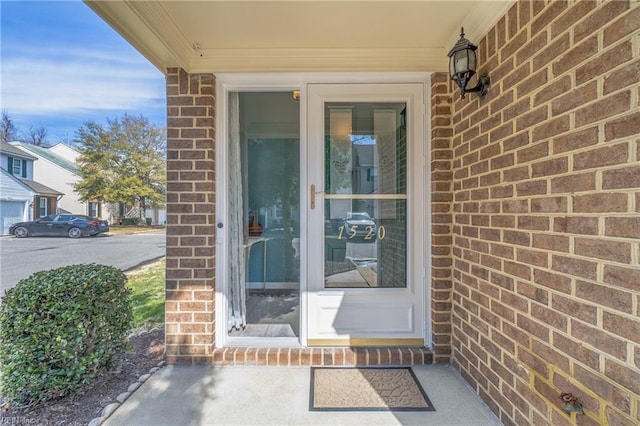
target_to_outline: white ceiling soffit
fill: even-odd
[[[447,53],[459,37],[460,27],[464,26],[467,38],[476,44],[509,9],[515,0],[405,0],[350,1],[331,0],[247,1],[243,0],[211,1],[106,1],[84,0],[90,7],[148,59],[163,72],[169,67],[180,67],[191,73],[212,72],[393,71],[446,71],[448,66]]]

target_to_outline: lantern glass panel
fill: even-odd
[[[468,53],[468,64],[469,68],[468,69],[474,73],[475,73],[476,69],[476,55],[474,51],[470,49],[466,50]]]
[[[468,67],[468,60],[466,50],[462,50],[455,53],[454,57],[455,59],[455,70],[457,74],[466,72],[469,68]]]

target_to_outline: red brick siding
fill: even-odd
[[[434,363],[433,351],[426,348],[237,348],[215,348],[215,148],[215,79],[213,75],[190,75],[180,69],[170,69],[167,74],[168,133],[167,148],[167,223],[165,332],[167,361],[173,364],[254,365],[417,365]],[[446,308],[446,316],[450,314],[450,308]]]
[[[234,347],[214,349],[213,356],[209,361],[214,365],[233,365],[286,366],[367,366],[390,365],[421,365],[433,363],[433,352],[426,348],[398,347],[366,347],[361,348],[351,347],[276,348]]]
[[[448,77],[437,73],[431,80],[431,178],[432,232],[431,310],[432,337],[435,362],[449,362],[451,353],[452,259],[452,184],[453,180],[452,165],[453,152],[451,138],[453,131],[451,115],[451,105],[452,101]]]
[[[189,75],[181,69],[169,69],[167,73],[167,183],[166,302],[165,326],[166,330],[166,355],[169,363],[189,363],[210,364],[213,354],[215,319],[214,303],[215,255],[215,78],[211,74]]]
[[[518,1],[478,44],[479,64],[492,77],[490,93],[481,100],[472,93],[463,100],[444,74],[432,78],[433,263],[433,322],[436,359],[447,351],[438,345],[451,337],[452,362],[504,424],[637,424],[640,420],[640,113],[640,2],[624,1]],[[559,394],[570,391],[584,404],[585,416],[564,414]],[[452,305],[451,323],[446,316],[447,304]]]

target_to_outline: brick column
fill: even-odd
[[[195,364],[211,364],[214,343],[215,221],[215,77],[210,74],[188,74],[182,69],[173,68],[167,71],[167,222],[166,265],[166,353],[168,363]]]
[[[435,357],[433,361],[446,363],[450,361],[451,348],[452,266],[452,208],[453,192],[452,159],[452,142],[453,130],[451,122],[451,105],[452,101],[449,84],[449,77],[445,74],[440,73],[432,75],[431,88],[431,186],[432,230],[432,244],[431,249],[432,263],[431,280],[432,278],[431,305],[432,337]]]

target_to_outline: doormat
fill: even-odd
[[[311,367],[310,411],[436,411],[410,367],[376,368],[347,368],[325,367]]]

